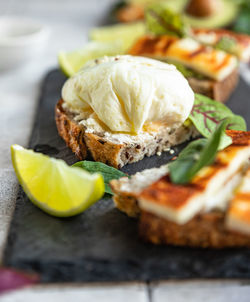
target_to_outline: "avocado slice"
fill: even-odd
[[[195,17],[188,14],[184,12],[186,6],[189,0],[164,0],[166,1],[160,0],[127,0],[124,2],[131,4],[145,6],[156,3],[161,2],[167,7],[177,13],[181,13],[183,17],[183,21],[195,28],[209,28],[209,29],[213,28],[224,27],[231,24],[236,18],[239,11],[239,2],[232,0],[217,0],[221,2],[221,7],[219,11],[215,14],[211,16],[207,17]]]
[[[221,8],[220,9],[217,13],[213,15],[208,17],[204,17],[200,18],[189,15],[187,13],[183,13],[183,20],[195,28],[210,28],[208,29],[222,27],[226,26],[230,24],[234,21],[237,16],[239,10],[239,6],[236,1],[230,0],[220,0],[221,4]],[[176,0],[179,1],[183,1],[181,0]]]

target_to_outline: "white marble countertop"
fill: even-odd
[[[40,89],[41,82],[45,74],[51,69],[57,66],[56,55],[60,49],[69,50],[82,46],[88,39],[88,30],[92,27],[101,24],[104,17],[108,12],[110,5],[117,0],[4,0],[0,0],[0,16],[6,14],[32,17],[49,26],[50,34],[48,45],[42,55],[19,69],[0,72],[0,114],[1,118],[0,129],[0,259],[14,207],[18,184],[13,171],[10,156],[10,145],[14,143],[27,146]],[[197,280],[191,281],[171,281],[151,284],[137,283],[102,284],[90,285],[83,284],[51,285],[39,285],[19,290],[0,296],[0,301],[71,301],[96,301],[102,299],[102,301],[117,302],[128,300],[142,302],[148,302],[168,301],[175,302],[203,301],[210,302],[250,301],[250,282],[238,280],[233,281],[209,280]],[[246,80],[250,81],[250,75],[248,70],[244,68],[244,75]]]

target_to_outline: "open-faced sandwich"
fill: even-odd
[[[250,62],[250,37],[249,35],[237,33],[229,30],[223,29],[208,29],[196,28],[191,30],[191,34],[193,38],[197,40],[201,43],[214,47],[218,49],[221,49],[236,56],[240,61],[245,62]]]
[[[165,166],[139,172],[130,178],[126,177],[110,182],[115,194],[114,199],[116,206],[130,216],[139,217],[139,233],[142,238],[155,244],[171,244],[175,245],[219,248],[227,247],[250,246],[250,172],[249,168],[250,148],[250,132],[236,131],[231,130],[226,133],[232,140],[232,144],[224,149],[218,152],[212,164],[203,167],[187,181],[183,172],[186,168],[186,178],[195,164],[191,161],[196,157],[203,156],[195,149],[190,148],[181,152],[177,160]],[[192,144],[199,145],[199,139]],[[178,178],[179,182],[175,183]]]
[[[189,84],[196,93],[200,93],[218,101],[226,101],[236,87],[238,80],[238,61],[236,57],[229,53],[204,45],[190,37],[182,38],[166,35],[155,36],[149,35],[139,39],[130,50],[129,54],[137,56],[145,56],[149,57],[170,63],[175,64],[188,80]]]
[[[174,66],[147,58],[130,56],[119,56],[115,57],[105,57],[87,63],[83,69],[65,83],[62,92],[62,98],[56,106],[56,120],[58,131],[67,144],[80,159],[84,159],[90,154],[95,161],[104,162],[111,166],[120,168],[126,164],[138,161],[147,156],[151,156],[190,139],[198,133],[192,123],[185,123],[191,112],[194,102],[194,94],[187,81],[179,71]]]

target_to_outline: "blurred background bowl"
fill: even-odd
[[[48,32],[49,32],[47,27],[34,20],[26,18],[11,16],[0,17],[0,70],[2,70],[17,67],[28,61],[37,57],[44,47],[46,43],[48,36]]]

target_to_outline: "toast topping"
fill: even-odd
[[[236,194],[232,201],[231,202],[226,218],[226,225],[228,229],[241,232],[243,233],[250,234],[250,169],[249,169],[244,177],[239,189],[238,189]]]
[[[225,38],[232,39],[230,40],[235,41],[235,47],[230,51],[237,56],[242,60],[246,62],[250,60],[250,36],[242,34],[239,34],[228,30],[222,29],[193,29],[193,37],[202,43],[207,44],[212,46],[216,46],[218,42]]]
[[[216,208],[225,210],[229,201],[232,197],[235,189],[239,184],[243,176],[243,172],[250,156],[250,144],[249,132],[245,132],[245,145],[234,144],[219,152],[213,165],[203,168],[195,177],[189,185],[178,185],[171,183],[169,177],[165,176],[144,190],[139,197],[139,204],[142,209],[180,224],[184,224],[201,211],[209,211]],[[234,130],[232,135],[236,136]]]
[[[93,113],[92,118],[96,117],[96,121],[100,120],[111,132],[119,132],[137,134],[143,131],[143,129],[152,129],[161,124],[171,128],[175,128],[181,125],[188,117],[191,111],[194,101],[194,94],[185,78],[178,72],[174,66],[147,58],[127,56],[119,56],[115,57],[108,57],[88,62],[81,71],[67,81],[64,86],[62,92],[63,99],[67,105],[68,109],[81,113],[88,112]]]
[[[182,39],[169,36],[151,37],[153,36],[146,36],[139,39],[132,48],[129,53],[133,55],[139,55],[152,57],[164,60],[171,60],[174,62],[181,63],[185,66],[193,69],[208,77],[219,81],[225,79],[237,66],[237,61],[236,57],[223,51],[208,47],[203,45],[191,38],[182,38]]]

